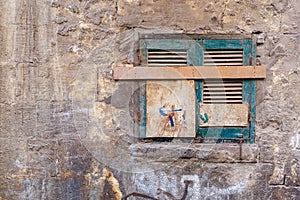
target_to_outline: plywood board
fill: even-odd
[[[241,79],[252,78],[250,79],[265,78],[266,76],[266,68],[263,66],[177,66],[175,67],[169,66],[167,67],[116,67],[114,70],[114,79],[117,80],[170,80],[189,79],[193,80],[200,79],[209,79],[214,78],[221,79]]]
[[[248,124],[248,120],[249,108],[248,104],[200,104],[200,119],[200,125],[201,127],[218,126],[226,126],[230,127],[239,126],[247,126]]]
[[[146,81],[146,112],[147,110],[146,119],[146,137],[195,137],[195,88],[194,81],[181,80],[179,81]]]

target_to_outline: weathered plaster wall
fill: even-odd
[[[299,27],[300,3],[296,0],[221,0],[217,1],[175,0],[72,0],[20,0],[0,2],[1,11],[0,30],[0,142],[0,199],[122,199],[131,194],[159,199],[300,199],[300,102]],[[257,83],[257,116],[255,144],[242,145],[242,160],[240,160],[240,146],[235,144],[197,144],[174,141],[170,143],[144,144],[138,143],[132,130],[138,125],[139,116],[132,114],[132,99],[137,88],[134,84],[127,82],[113,82],[112,71],[115,64],[138,62],[135,54],[139,33],[225,34],[252,35],[257,41],[257,63],[267,67],[267,78]]]

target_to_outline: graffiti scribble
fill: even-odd
[[[188,186],[194,182],[190,180],[185,180],[184,182],[185,186],[184,191],[181,198],[176,198],[174,195],[159,188],[158,189],[158,194],[163,194],[167,196],[170,200],[185,200],[187,199],[188,191]],[[135,192],[129,194],[122,198],[122,200],[126,200],[130,197],[142,197],[148,199],[155,200],[159,200],[158,198],[152,197],[148,195]]]
[[[185,111],[181,108],[176,108],[176,106],[174,105],[169,105],[167,102],[166,104],[160,107],[159,108],[159,113],[161,117],[161,120],[159,126],[158,125],[159,129],[157,135],[158,137],[167,136],[171,136],[173,137],[179,134],[181,130],[182,126],[186,126],[186,124]]]
[[[199,113],[199,119],[200,117],[201,121],[203,121],[203,123],[207,123],[209,119],[207,113],[204,113],[204,118],[201,113],[200,115]]]

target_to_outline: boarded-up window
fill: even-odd
[[[178,137],[193,137],[216,140],[217,141],[237,141],[241,139],[247,142],[254,142],[255,102],[255,81],[250,79],[236,78],[234,79],[215,79],[193,80],[163,80],[165,81],[153,80],[144,82],[145,86],[144,93],[141,94],[140,102],[141,108],[144,112],[143,122],[140,131],[142,138]],[[213,66],[245,66],[250,65],[250,60],[255,61],[255,49],[250,39],[236,40],[206,40],[150,39],[142,39],[140,44],[141,52],[141,64],[143,67],[194,66],[211,66],[213,70],[217,69]]]

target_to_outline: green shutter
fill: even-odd
[[[201,127],[197,126],[197,137],[210,139],[214,139],[219,142],[226,141],[237,141],[242,138],[247,142],[249,142],[249,138],[251,143],[254,141],[254,125],[255,105],[255,88],[254,81],[250,80],[243,80],[243,103],[248,103],[252,119],[251,123],[246,127]],[[209,50],[243,50],[243,65],[245,66],[250,65],[250,59],[252,59],[253,53],[251,43],[253,42],[250,40],[202,40],[202,47],[204,51]],[[202,103],[203,99],[203,93],[202,95],[203,85],[203,81],[197,81],[196,85],[197,85],[196,89],[197,99],[198,103]],[[204,65],[203,59],[201,65]],[[198,119],[198,125],[200,120]]]
[[[157,67],[167,65],[172,65],[176,66],[176,64],[183,65],[194,66],[200,64],[195,61],[200,57],[198,47],[195,45],[197,41],[191,40],[185,40],[157,39],[145,39],[140,42],[142,61],[142,65],[145,65],[145,67]],[[147,132],[147,127],[149,128],[147,124],[147,100],[146,96],[147,91],[146,81],[141,81],[140,84],[143,89],[143,93],[140,94],[140,109],[143,113],[142,121],[140,125],[140,134],[141,138],[147,138],[149,133],[150,128]],[[165,58],[174,56],[177,57],[176,54],[180,55],[185,52],[186,59],[184,64],[182,59],[178,61],[169,60]],[[193,133],[188,134],[195,136],[195,132]],[[168,81],[164,81],[165,85]],[[192,116],[195,116],[194,112]],[[194,124],[192,128],[194,130]],[[193,98],[194,102],[196,100]],[[195,117],[192,118],[195,120]]]

